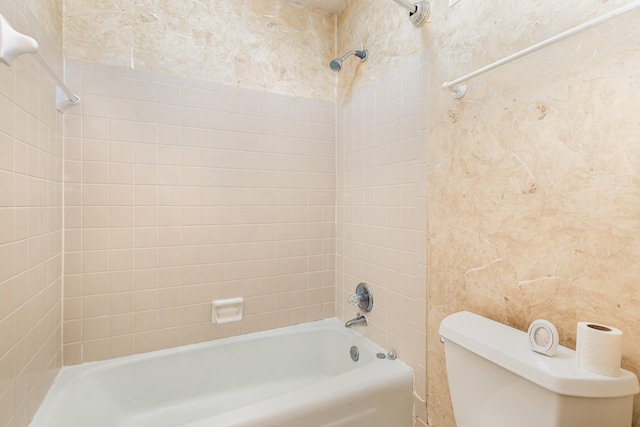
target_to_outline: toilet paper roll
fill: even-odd
[[[579,322],[577,327],[576,350],[576,358],[577,366],[595,373],[607,376],[615,377],[621,374],[620,368],[622,351],[622,338],[623,334],[620,330],[610,326],[589,322]]]

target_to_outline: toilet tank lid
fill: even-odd
[[[463,311],[447,316],[441,323],[439,332],[443,342],[450,341],[552,392],[569,396],[598,398],[627,396],[637,394],[640,390],[636,376],[628,371],[622,369],[619,377],[609,377],[593,373],[576,366],[575,351],[560,345],[556,354],[552,357],[530,351],[527,333],[470,312]]]

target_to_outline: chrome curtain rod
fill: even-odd
[[[522,57],[581,32],[634,10],[640,7],[640,0],[635,0],[626,5],[563,32],[502,59],[461,77],[451,81],[443,83],[442,89],[452,89],[452,96],[457,99],[463,97],[467,91],[467,85],[463,83],[469,80]]]
[[[72,92],[55,72],[38,51],[39,47],[37,41],[30,37],[16,31],[4,17],[0,13],[0,61],[5,63],[6,65],[11,66],[15,58],[26,53],[32,54],[36,60],[55,82],[59,90],[56,94],[56,107],[62,113],[68,106],[76,104],[80,102],[80,98]]]

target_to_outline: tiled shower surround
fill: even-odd
[[[370,82],[339,104],[337,182],[337,316],[345,320],[354,317],[358,308],[347,304],[347,299],[360,281],[366,281],[371,286],[374,297],[374,308],[367,316],[370,324],[360,332],[385,348],[392,348],[415,371],[416,421],[426,423],[426,407],[424,403],[426,392],[426,116],[426,86],[427,64],[424,54],[403,61],[402,66],[378,80]]]
[[[11,68],[0,63],[0,426],[26,426],[36,410],[62,364],[61,340],[62,292],[62,154],[63,150],[62,117],[55,109],[54,84],[31,57],[22,57]],[[55,69],[62,70],[61,54],[55,45],[22,2],[20,6],[9,2],[0,2],[0,13],[20,30],[38,37],[42,54]]]
[[[67,82],[82,97],[82,104],[66,112],[65,185],[65,237],[64,344],[65,365],[88,362],[321,319],[335,315],[335,104],[309,100],[76,61],[67,61]],[[211,300],[244,296],[245,302],[244,321],[222,325],[211,323]]]

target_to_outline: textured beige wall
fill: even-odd
[[[621,5],[624,1],[594,2],[564,2],[540,1],[529,3],[463,1],[450,9],[437,3],[430,36],[431,82],[429,101],[428,202],[429,255],[428,272],[428,408],[433,427],[454,426],[448,394],[442,345],[438,341],[437,329],[443,316],[459,310],[470,310],[524,330],[537,318],[546,318],[558,327],[562,343],[574,348],[576,321],[594,321],[614,325],[625,332],[623,366],[640,374],[640,296],[638,288],[640,213],[639,187],[640,87],[636,82],[640,67],[638,22],[640,10],[469,82],[469,93],[461,100],[455,100],[438,85]],[[639,426],[637,399],[633,426]]]
[[[269,1],[259,0],[166,1],[156,0],[142,2],[130,0],[118,0],[106,2],[102,0],[65,0],[65,31],[64,56],[68,58],[215,82],[235,86],[316,99],[331,100],[335,99],[335,77],[327,64],[334,57],[335,15],[321,10],[280,0]]]
[[[62,241],[62,116],[56,111],[54,84],[29,54],[16,59],[11,68],[0,63],[0,426],[26,427],[61,366]],[[41,53],[55,65],[61,63],[60,52],[30,11],[24,8],[24,3],[11,0],[0,2],[0,13],[18,30],[39,40]]]
[[[367,83],[383,77],[397,68],[402,66],[408,56],[414,56],[424,50],[425,41],[430,31],[429,24],[417,30],[409,20],[407,11],[390,0],[351,0],[347,9],[341,12],[338,17],[337,48],[337,55],[342,55],[351,50],[367,49],[369,54],[367,61],[361,63],[357,57],[349,57],[344,63],[344,67],[338,75],[338,99],[344,99],[358,89],[364,87]]]
[[[19,3],[24,3],[26,7],[36,18],[39,24],[48,38],[54,43],[58,53],[62,53],[63,29],[63,0],[25,0]]]

